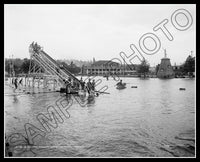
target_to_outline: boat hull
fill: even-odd
[[[126,83],[121,84],[123,85],[117,85],[116,89],[125,89],[126,87]]]

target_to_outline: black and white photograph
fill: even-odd
[[[196,4],[4,4],[4,146],[4,158],[43,158],[47,157],[54,158],[196,158]]]

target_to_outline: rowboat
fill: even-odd
[[[126,83],[122,83],[122,84],[117,85],[116,89],[125,89],[126,87]]]
[[[131,86],[131,88],[137,88],[137,86]]]

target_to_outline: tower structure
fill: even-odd
[[[165,48],[164,53],[165,57],[161,59],[161,61],[159,69],[157,75],[158,78],[167,79],[175,78],[174,77],[174,72],[170,62],[170,59],[168,58],[167,57],[166,49]]]
[[[93,63],[95,63],[95,58],[93,56]]]

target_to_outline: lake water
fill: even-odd
[[[117,90],[115,86],[116,81],[110,78],[107,82],[104,77],[96,77],[103,82],[96,88],[98,89],[106,85],[108,86],[107,92],[111,94],[103,94],[93,98],[86,98],[86,106],[81,106],[73,96],[67,98],[59,93],[46,93],[17,95],[13,95],[13,89],[6,84],[4,90],[5,132],[7,137],[15,133],[20,133],[25,136],[24,124],[29,123],[40,129],[44,129],[36,118],[39,113],[47,114],[47,110],[48,106],[54,106],[56,101],[62,97],[66,102],[72,101],[73,103],[67,110],[71,117],[63,118],[64,122],[58,124],[57,128],[52,128],[50,132],[46,132],[45,136],[39,136],[34,139],[34,145],[37,147],[23,151],[15,151],[14,156],[43,156],[82,157],[165,157],[184,156],[195,157],[195,90],[195,79],[177,79],[165,80],[154,78],[144,80],[137,78],[122,78],[127,84],[127,88],[122,90]],[[178,89],[182,87],[187,89],[184,92]],[[137,86],[137,88],[131,88],[131,86]]]

